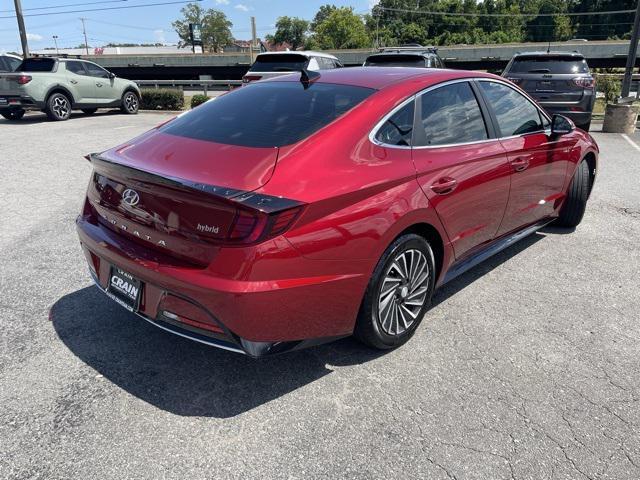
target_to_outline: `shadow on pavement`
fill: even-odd
[[[116,305],[92,285],[67,295],[54,304],[50,312],[50,318],[59,337],[74,354],[105,377],[129,393],[165,411],[184,416],[210,416],[222,418],[233,417],[302,387],[331,373],[331,366],[356,365],[381,357],[385,352],[375,351],[362,346],[353,339],[346,339],[305,350],[257,360],[207,346],[166,333]],[[435,305],[443,302],[485,274],[546,236],[538,233],[531,236],[488,260],[444,286],[433,296]],[[411,348],[410,342],[403,348]]]
[[[7,120],[0,116],[0,123],[15,124],[17,125],[22,124],[34,124],[51,122],[52,123],[59,123],[48,119],[45,113],[37,112],[28,112],[21,120]],[[68,121],[77,120],[87,118],[118,115],[122,114],[120,110],[114,109],[110,110],[106,109],[104,110],[98,110],[95,114],[87,115],[80,111],[73,111]]]

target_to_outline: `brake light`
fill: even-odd
[[[32,79],[32,77],[28,75],[18,75],[20,76],[8,77],[8,79],[22,85],[29,83]]]
[[[580,77],[578,78],[574,78],[573,80],[574,84],[580,87],[585,88],[594,88],[595,84],[595,80],[592,78],[584,77]]]
[[[521,78],[507,77],[506,76],[507,80],[508,80],[517,85],[519,85],[522,81],[522,79]]]

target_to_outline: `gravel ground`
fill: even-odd
[[[165,119],[156,113],[131,116],[101,114],[91,117],[76,116],[66,123],[48,123],[39,114],[17,124],[0,120],[0,165],[3,178],[0,193],[0,312],[0,479],[325,478],[534,479],[636,479],[640,477],[640,291],[640,183],[640,151],[619,135],[594,134],[601,147],[600,173],[583,223],[572,233],[546,228],[469,272],[437,293],[434,307],[410,344],[384,355],[369,351],[350,340],[260,361],[193,343],[166,333],[129,314],[92,287],[73,227],[91,169],[81,155],[127,140]]]

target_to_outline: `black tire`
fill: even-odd
[[[590,128],[591,122],[591,121],[581,124],[575,126],[578,126],[576,127],[586,131],[584,132],[588,132]]]
[[[133,115],[138,113],[140,103],[140,99],[136,93],[132,91],[128,91],[123,94],[121,108],[122,113],[127,114]]]
[[[63,93],[54,93],[48,98],[45,112],[48,118],[53,121],[62,121],[66,120],[70,117],[72,108],[71,100]]]
[[[22,109],[17,109],[19,110],[13,110],[6,112],[4,112],[0,113],[1,116],[8,120],[12,121],[16,121],[22,119],[26,112]]]
[[[428,242],[421,236],[414,234],[407,234],[396,239],[387,249],[379,261],[369,282],[358,316],[353,336],[366,345],[378,349],[389,349],[397,347],[408,341],[413,335],[429,307],[435,284],[435,262],[433,252]],[[427,277],[423,282],[415,283],[419,289],[401,279],[400,272],[394,264],[397,260],[400,264],[402,255],[407,255],[407,258],[416,259],[415,273],[418,272],[421,260],[425,262]],[[396,308],[396,327],[394,332],[393,308]],[[416,302],[422,305],[410,305],[405,302]],[[404,321],[405,317],[411,319],[409,325]],[[386,302],[381,311],[380,305]],[[420,293],[424,288],[424,295]],[[415,253],[417,250],[422,256]],[[413,311],[410,316],[408,311]]]
[[[82,109],[82,112],[86,115],[93,115],[99,109],[95,108],[89,108],[87,109]]]
[[[577,167],[567,192],[567,196],[556,221],[556,225],[569,228],[579,225],[584,215],[589,194],[590,186],[589,164],[583,160]]]

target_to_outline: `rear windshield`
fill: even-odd
[[[255,62],[249,69],[250,72],[271,72],[294,71],[299,71],[305,67],[308,60],[306,56],[295,54],[280,54],[276,55],[258,55]]]
[[[50,72],[53,70],[55,63],[55,59],[49,58],[30,58],[23,60],[17,70],[17,71],[28,72]]]
[[[539,73],[566,74],[589,73],[589,69],[586,60],[582,58],[569,56],[565,57],[559,56],[554,56],[550,57],[519,57],[514,60],[509,71],[511,73]]]
[[[416,55],[395,55],[377,55],[368,57],[365,62],[365,66],[402,67],[425,67],[426,65],[424,57]]]
[[[219,143],[250,147],[277,147],[295,143],[309,136],[351,109],[372,94],[375,90],[367,88],[347,85],[312,83],[306,90],[300,82],[287,82],[258,83],[239,88],[214,100],[208,102],[162,127],[161,131],[174,135]]]

